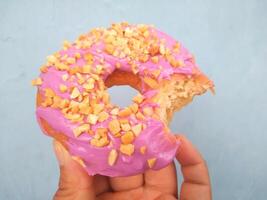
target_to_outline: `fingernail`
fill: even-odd
[[[54,149],[56,156],[57,159],[60,166],[63,166],[64,165],[71,160],[71,158],[69,154],[62,144],[59,142],[55,140],[53,142]]]

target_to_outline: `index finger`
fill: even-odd
[[[181,188],[181,199],[191,199],[189,200],[199,199],[197,200],[203,199],[207,200],[211,199],[211,193],[210,180],[208,170],[206,163],[199,152],[197,150],[187,138],[180,135],[176,138],[181,140],[181,145],[176,157],[181,166],[181,170],[184,178],[184,181]]]

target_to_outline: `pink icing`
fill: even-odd
[[[113,142],[113,146],[97,147],[91,146],[89,142],[92,136],[88,134],[83,134],[76,138],[73,134],[73,129],[79,125],[72,123],[64,117],[60,110],[49,107],[38,106],[36,114],[41,127],[40,119],[44,119],[55,130],[64,134],[68,137],[67,145],[71,155],[81,157],[85,163],[86,169],[89,175],[99,174],[113,177],[118,176],[127,176],[142,173],[148,168],[147,159],[153,158],[157,158],[156,164],[153,167],[153,169],[160,169],[166,166],[172,161],[179,146],[179,144],[171,134],[166,134],[163,123],[161,121],[149,118],[144,122],[147,128],[133,141],[136,150],[132,156],[120,154],[114,166],[109,166],[107,160],[108,155],[111,149],[119,149],[120,139],[115,137],[109,133],[109,139]],[[161,57],[159,63],[155,64],[150,61],[144,63],[136,62],[138,69],[138,75],[141,79],[144,75],[144,70],[149,70],[158,69],[160,65],[163,67],[157,80],[166,79],[170,79],[172,74],[176,73],[180,74],[191,75],[196,72],[192,69],[197,69],[190,53],[181,44],[179,53],[175,54],[175,58],[181,60],[186,64],[182,67],[174,68],[166,61]],[[122,63],[120,70],[125,71],[131,71],[131,67],[128,63],[126,58],[122,59],[106,54],[103,50],[104,44],[100,42],[87,49],[78,49],[74,46],[66,50],[59,51],[62,56],[66,54],[72,56],[78,52],[82,55],[88,52],[92,53],[95,57],[95,61],[94,65],[98,64],[101,59],[105,59],[105,72],[102,76],[104,81],[116,68],[115,66],[116,62]],[[43,81],[43,85],[39,86],[39,91],[43,94],[45,88],[50,88],[55,91],[56,95],[66,99],[70,99],[69,93],[61,93],[58,88],[59,84],[64,84],[68,86],[76,86],[81,92],[83,89],[76,81],[68,82],[62,80],[62,75],[68,73],[65,71],[59,71],[49,66],[47,73],[41,73],[40,77]],[[154,33],[160,38],[166,40],[165,47],[170,47],[174,45],[176,41],[169,36],[151,27],[150,31]],[[156,90],[147,90],[143,87],[142,93],[146,98],[150,98],[159,92]],[[105,121],[92,126],[92,131],[99,127],[106,127],[111,118]],[[82,66],[86,63],[82,57],[75,62],[75,66]],[[140,153],[139,148],[144,145],[147,146],[147,151],[144,155]],[[160,106],[155,103],[147,103],[140,105],[143,107],[148,105],[153,106]],[[129,118],[132,124],[140,123],[138,120]]]

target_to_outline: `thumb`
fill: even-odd
[[[54,197],[54,200],[67,200],[71,199],[80,200],[91,200],[95,199],[95,197],[93,185],[93,177],[88,175],[86,171],[83,168],[77,161],[73,160],[69,153],[68,152],[61,143],[55,140],[53,142],[54,149],[56,156],[57,159],[60,166],[60,174],[59,187]]]

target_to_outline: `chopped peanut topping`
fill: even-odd
[[[119,109],[117,108],[113,108],[115,109],[112,109],[110,113],[113,115],[118,115],[119,111]]]
[[[73,134],[74,132],[75,137],[77,137],[83,133],[88,131],[90,129],[90,125],[88,124],[84,124],[80,126],[79,126],[73,130]]]
[[[121,128],[123,131],[127,131],[131,130],[131,127],[129,123],[124,123],[122,124],[121,122]]]
[[[69,105],[69,100],[65,99],[63,99],[60,103],[59,108],[62,109],[67,108]]]
[[[109,44],[108,43],[105,47],[105,52],[111,55],[114,53],[115,49],[113,45]]]
[[[89,78],[85,84],[83,84],[83,88],[87,91],[89,91],[94,88],[94,86],[95,80],[91,78],[90,79]]]
[[[149,35],[149,31],[147,29],[143,34],[143,35],[146,39]]]
[[[104,111],[100,113],[99,113],[98,117],[99,115],[98,121],[101,122],[102,122],[108,119],[109,118],[109,114],[106,112]]]
[[[121,140],[123,144],[131,144],[132,143],[134,139],[134,135],[132,131],[127,131],[126,133],[121,136]]]
[[[89,102],[86,102],[86,100],[83,100],[83,102],[79,103],[78,107],[79,105],[79,111],[82,115],[83,114],[87,115],[92,112],[92,108],[89,106]]]
[[[159,57],[157,56],[153,56],[152,58],[151,56],[151,61],[155,64],[157,64],[159,61]]]
[[[155,70],[152,72],[152,74],[155,78],[159,78],[158,77],[160,74],[161,70],[159,69]]]
[[[158,54],[159,53],[159,49],[160,49],[158,45],[152,45],[149,50],[150,55],[154,56]]]
[[[74,64],[76,61],[76,59],[71,57],[68,57],[66,60],[67,63],[70,64]]]
[[[95,114],[99,114],[104,108],[104,104],[100,103],[102,104],[95,104],[93,108],[93,113]]]
[[[134,126],[133,125],[132,130],[136,137],[139,136],[140,132],[141,134],[142,128],[142,124],[138,124]]]
[[[139,61],[143,63],[147,62],[149,58],[149,56],[147,55],[143,55],[139,57]]]
[[[133,113],[136,113],[138,110],[138,104],[135,103],[129,106]]]
[[[133,98],[133,101],[137,103],[138,104],[142,103],[143,99],[144,101],[144,96],[140,94],[139,94]]]
[[[53,104],[53,99],[50,97],[49,97],[45,98],[45,99],[42,103],[41,105],[45,107],[50,106]]]
[[[126,107],[125,109],[121,110],[118,114],[119,117],[126,117],[132,114],[132,112],[130,108]]]
[[[78,52],[77,51],[74,55],[74,56],[76,59],[80,59],[81,58],[81,54]]]
[[[128,124],[129,123],[128,119],[124,119],[126,118],[122,119],[119,119],[120,124]]]
[[[53,105],[51,107],[55,108],[59,108],[61,104],[62,99],[58,96],[54,96],[53,101]]]
[[[117,133],[121,130],[119,121],[117,120],[114,120],[110,121],[108,126],[110,131],[112,134],[116,134]]]
[[[51,56],[47,56],[47,62],[52,65],[56,63],[58,60],[55,56],[56,55],[49,55]]]
[[[106,92],[104,92],[102,97],[103,103],[108,104],[109,102],[109,98],[110,98],[108,93]]]
[[[136,118],[139,120],[145,120],[145,116],[140,112],[137,112],[136,114]]]
[[[80,94],[80,92],[78,88],[76,87],[74,87],[71,93],[70,98],[73,99],[77,98]]]
[[[69,76],[68,74],[63,74],[62,76],[62,80],[64,81],[68,81],[67,80]]]
[[[55,95],[54,91],[53,90],[49,88],[45,88],[45,96],[48,97],[54,97]]]
[[[166,52],[166,50],[163,44],[160,44],[160,46],[159,51],[161,55],[164,55]]]
[[[42,84],[42,79],[38,77],[37,79],[32,80],[32,85],[34,86],[38,86]]]
[[[118,157],[118,152],[114,149],[112,149],[109,154],[108,159],[108,164],[111,166],[113,166],[115,163]]]
[[[97,147],[101,147],[105,146],[109,144],[109,142],[107,138],[108,137],[101,137],[99,138],[95,138],[91,139],[90,144]]]
[[[91,66],[89,65],[84,65],[81,70],[81,73],[85,73],[84,74],[92,72],[91,71]]]
[[[71,47],[71,43],[69,41],[65,40],[63,43],[63,48],[66,49],[70,48]]]
[[[157,159],[155,158],[150,158],[152,159],[148,159],[147,161],[149,168],[152,168],[155,164]]]
[[[63,63],[56,63],[55,65],[56,69],[61,70],[69,70],[70,67],[67,65]]]
[[[97,120],[98,120],[98,116],[93,114],[89,114],[87,119],[90,124],[96,124]]]
[[[93,55],[89,53],[84,55],[84,59],[86,60],[88,64],[92,64],[93,62]]]
[[[59,90],[63,93],[67,91],[68,87],[66,85],[60,84],[59,86]]]
[[[106,128],[99,128],[96,130],[96,134],[98,134],[98,135],[103,137],[107,135],[108,129]]]
[[[157,81],[154,79],[149,77],[145,77],[144,80],[145,83],[149,86],[154,89],[158,88],[158,86],[159,86]]]
[[[146,107],[143,109],[143,113],[147,116],[151,116],[154,112],[152,107]]]
[[[146,146],[142,146],[141,148],[140,146],[140,152],[141,154],[145,154],[147,149],[147,147]]]
[[[40,68],[40,70],[42,73],[46,73],[48,71],[48,67],[44,65],[45,66],[41,66]]]
[[[70,114],[66,114],[65,117],[73,122],[79,122],[82,118],[83,117],[79,114],[74,114],[68,113]]]
[[[121,144],[120,147],[120,152],[129,156],[131,156],[134,152],[134,145],[132,144]]]

